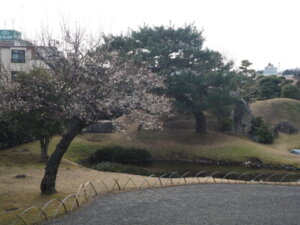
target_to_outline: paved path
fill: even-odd
[[[142,190],[124,193],[119,193],[96,199],[82,209],[71,214],[50,222],[42,223],[46,225],[153,225],[230,225],[300,225],[300,187],[290,186],[252,185],[208,184],[201,185],[190,185],[158,189]]]

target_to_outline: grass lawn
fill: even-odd
[[[105,180],[107,185],[113,182],[112,178],[121,179],[127,179],[134,176],[135,180],[142,179],[140,176],[106,172],[102,172],[86,168],[70,160],[75,161],[79,159],[84,158],[103,145],[98,142],[94,142],[87,140],[92,137],[77,137],[70,147],[69,151],[61,163],[57,177],[56,186],[58,193],[50,196],[41,196],[39,186],[44,173],[45,164],[40,162],[39,146],[37,141],[9,149],[0,151],[0,225],[6,225],[10,224],[16,219],[15,215],[32,206],[42,207],[45,203],[54,198],[62,199],[71,193],[75,194],[79,188],[80,184],[84,184],[90,181],[94,182],[99,179]],[[30,222],[39,220],[36,216],[40,214],[33,210],[25,219]],[[51,204],[46,214],[53,215],[60,202],[56,202]],[[57,137],[52,140],[50,148],[50,153],[54,148],[59,139]],[[68,208],[70,209],[73,204],[73,198],[66,202]],[[25,174],[26,178],[15,178],[21,174]]]
[[[133,127],[127,131],[129,132],[115,134],[110,136],[110,141],[107,140],[103,145],[114,145],[131,146],[145,148],[152,154],[154,158],[163,159],[192,159],[208,158],[218,160],[228,160],[240,162],[247,161],[249,158],[254,157],[259,159],[265,163],[271,163],[275,165],[286,164],[291,164],[300,167],[300,157],[290,153],[289,150],[298,146],[300,146],[300,135],[290,135],[280,134],[279,138],[276,139],[274,143],[269,145],[256,143],[243,137],[237,137],[216,132],[211,131],[204,135],[195,134],[193,130],[186,130],[183,132],[182,130],[162,131],[141,131],[137,132]],[[95,145],[101,138],[101,134],[94,134],[94,139]],[[80,137],[84,139],[89,139],[89,135],[84,135]]]

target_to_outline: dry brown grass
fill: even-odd
[[[10,224],[15,218],[14,214],[18,214],[29,207],[34,206],[42,207],[45,203],[54,198],[62,199],[70,193],[76,194],[80,184],[84,184],[90,181],[94,182],[99,179],[101,180],[105,180],[108,185],[112,186],[113,178],[123,180],[129,177],[133,178],[137,183],[141,183],[143,180],[142,176],[122,174],[118,173],[101,172],[82,167],[65,161],[59,170],[56,183],[58,192],[57,194],[49,196],[44,196],[40,195],[39,186],[41,180],[43,176],[44,170],[43,168],[32,168],[33,164],[29,167],[25,166],[24,168],[16,167],[9,167],[0,166],[0,224],[3,225]],[[26,178],[16,178],[15,176],[21,174],[26,174]],[[57,205],[55,205],[49,209],[52,209],[50,216],[55,212]],[[16,210],[8,211],[15,208]]]
[[[274,125],[280,121],[284,120],[288,120],[289,121],[299,129],[300,129],[300,101],[294,99],[284,98],[274,98],[276,99],[271,99],[262,101],[258,101],[250,105],[251,110],[254,115],[262,117],[267,123],[273,126]]]

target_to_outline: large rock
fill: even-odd
[[[248,135],[249,131],[251,130],[252,120],[253,117],[249,106],[247,102],[243,99],[241,99],[235,104],[231,117],[233,123],[232,126],[232,132],[233,134],[244,135]]]
[[[293,134],[298,132],[297,128],[293,126],[290,122],[286,121],[280,121],[275,127],[276,130],[283,133],[289,134]]]
[[[275,126],[271,128],[271,133],[274,139],[278,137],[279,135],[278,128],[277,130],[276,126]]]
[[[90,125],[84,129],[84,132],[89,133],[113,133],[115,131],[115,127],[112,121],[100,121],[100,122],[93,124]]]

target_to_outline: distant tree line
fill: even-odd
[[[275,98],[290,98],[298,100],[300,100],[300,83],[298,80],[294,85],[294,81],[285,79],[284,77],[280,77],[273,75],[271,76],[262,76],[257,79],[258,85],[258,92],[257,99],[262,100],[270,99]]]

